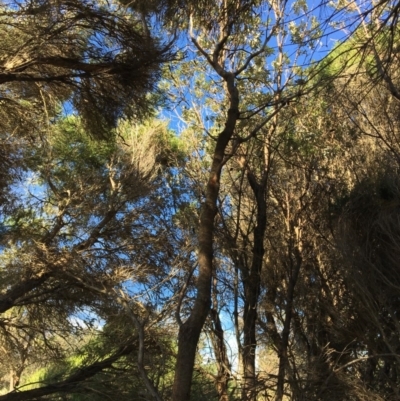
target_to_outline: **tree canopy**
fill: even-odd
[[[322,3],[253,0],[189,1],[33,1],[0,1],[0,197],[0,401],[47,400],[93,401],[106,399],[254,401],[263,400],[391,401],[400,399],[400,324],[399,277],[400,196],[399,81],[397,48],[399,4],[395,1]]]

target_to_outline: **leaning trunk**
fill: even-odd
[[[189,318],[180,326],[178,340],[178,351],[173,389],[172,401],[186,401],[190,399],[190,393],[197,346],[201,332],[211,306],[211,286],[213,274],[213,256],[214,222],[217,211],[217,201],[219,193],[221,172],[224,162],[225,151],[229,142],[232,137],[239,114],[239,98],[237,89],[235,85],[235,74],[225,73],[223,77],[226,83],[229,100],[229,108],[224,130],[219,134],[214,151],[212,164],[206,189],[206,198],[202,206],[199,230],[199,253],[198,260],[199,270],[196,282],[196,298]]]

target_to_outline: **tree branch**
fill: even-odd
[[[27,401],[57,393],[71,393],[78,390],[79,386],[81,383],[99,373],[105,369],[112,367],[112,364],[119,360],[122,357],[128,355],[134,351],[136,344],[132,344],[122,346],[111,356],[103,360],[78,369],[65,380],[58,383],[51,384],[38,388],[24,391],[20,391],[17,389],[10,393],[4,395],[0,395],[0,401]]]

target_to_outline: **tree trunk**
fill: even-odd
[[[217,364],[217,369],[216,388],[218,397],[218,401],[229,401],[228,386],[231,374],[231,370],[230,363],[228,358],[226,346],[224,337],[224,333],[217,309],[212,308],[211,311],[211,316],[213,327],[211,334],[212,343],[215,356]]]
[[[243,339],[243,369],[244,381],[242,391],[242,401],[255,401],[257,397],[256,384],[256,369],[255,365],[256,359],[256,333],[257,307],[260,290],[261,276],[261,271],[263,263],[264,251],[264,237],[267,223],[266,204],[265,198],[267,189],[267,169],[266,169],[261,180],[261,184],[257,183],[255,177],[249,171],[248,176],[249,182],[255,196],[257,204],[257,223],[254,231],[253,250],[253,257],[250,272],[244,275],[244,289],[245,295],[244,306]]]
[[[190,316],[180,327],[178,339],[178,351],[173,389],[172,401],[186,401],[190,399],[190,393],[197,346],[201,332],[211,306],[211,287],[213,272],[213,256],[214,222],[217,211],[217,201],[219,193],[221,172],[224,162],[225,151],[229,141],[232,137],[239,114],[239,97],[235,82],[235,74],[222,72],[221,75],[225,81],[229,98],[229,108],[224,130],[219,134],[214,151],[211,169],[206,189],[206,199],[202,206],[199,230],[199,254],[198,259],[199,271],[196,283],[197,295]]]
[[[279,362],[277,386],[275,401],[282,401],[284,394],[284,385],[288,355],[289,337],[292,317],[293,315],[293,308],[294,292],[302,262],[301,254],[298,248],[294,246],[295,263],[291,262],[291,274],[289,280],[288,290],[285,311],[285,316],[284,325],[281,336],[281,346],[279,350]]]

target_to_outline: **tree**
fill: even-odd
[[[32,364],[36,366],[72,352],[67,339],[80,336],[82,326],[74,320],[83,321],[90,327],[92,319],[100,318],[109,323],[114,314],[130,316],[138,336],[139,350],[132,341],[133,332],[114,344],[114,348],[98,360],[45,387],[5,396],[23,399],[58,392],[80,391],[83,382],[136,351],[139,370],[148,381],[144,370],[144,326],[154,325],[158,317],[147,313],[151,308],[129,298],[129,292],[164,274],[169,275],[163,264],[168,261],[169,242],[165,240],[164,227],[156,224],[161,212],[156,214],[152,223],[151,216],[157,206],[155,201],[161,192],[166,196],[163,178],[158,173],[157,157],[165,163],[174,158],[174,150],[168,150],[169,136],[164,124],[160,123],[136,129],[126,123],[118,129],[124,139],[122,143],[99,142],[91,140],[78,119],[70,117],[55,125],[46,145],[40,148],[31,147],[24,150],[24,156],[31,168],[25,182],[37,178],[31,193],[20,190],[15,193],[20,205],[2,220],[8,226],[2,237],[2,262],[1,275],[3,284],[1,301],[2,315],[1,325],[6,355],[19,352],[20,358],[13,366],[18,367],[18,382],[23,371]],[[61,353],[53,355],[58,348]]]
[[[182,68],[182,72],[188,71],[193,78],[190,82],[193,86],[193,94],[190,98],[185,91],[177,89],[173,95],[188,107],[183,109],[182,118],[198,129],[206,131],[212,144],[206,144],[206,151],[209,175],[203,192],[202,207],[198,229],[198,274],[196,278],[196,298],[185,322],[180,325],[179,343],[173,400],[185,400],[189,398],[191,381],[197,344],[212,301],[212,280],[215,275],[214,254],[215,218],[218,212],[218,199],[220,192],[222,169],[229,160],[238,154],[241,145],[251,141],[263,141],[269,129],[264,129],[285,104],[298,97],[302,90],[294,85],[295,69],[291,70],[286,81],[282,76],[289,62],[284,53],[283,44],[286,37],[284,16],[285,2],[270,5],[268,18],[262,5],[256,2],[222,2],[216,6],[207,3],[201,10],[189,7],[187,18],[192,45],[197,54],[205,60],[205,65],[197,58],[188,61]],[[266,217],[263,211],[267,189],[268,163],[262,164],[259,182],[247,165],[247,159],[244,164],[257,201],[259,216],[258,231],[254,246],[255,252],[253,267],[248,269],[248,274],[242,271],[246,287],[246,317],[245,344],[243,348],[243,358],[245,362],[245,383],[242,397],[254,399],[255,365],[255,331],[256,313],[260,284],[259,278],[264,252],[263,246]],[[273,73],[267,70],[265,59],[273,53],[268,46],[270,42],[278,41],[278,49]],[[310,43],[319,30],[313,25],[309,37]],[[220,399],[226,398],[225,390],[221,390]],[[210,24],[210,14],[218,17]],[[218,320],[214,318],[214,326],[218,327]],[[197,102],[205,103],[205,107],[200,107]],[[213,317],[218,307],[214,304]],[[224,115],[220,113],[222,103]]]
[[[90,131],[100,137],[108,132],[122,115],[139,116],[148,112],[152,103],[147,94],[155,90],[157,80],[160,76],[160,64],[171,58],[170,46],[161,44],[159,40],[151,35],[147,26],[139,14],[127,10],[117,2],[59,1],[31,1],[23,3],[9,1],[0,3],[1,20],[0,27],[4,41],[1,52],[2,68],[0,79],[2,94],[2,134],[10,134],[19,129],[23,133],[27,124],[20,124],[25,121],[31,124],[44,109],[44,126],[54,113],[54,107],[67,100],[80,113]]]
[[[105,210],[93,203],[101,194],[90,197],[91,189],[115,198],[110,192],[119,191],[112,173],[104,175],[105,169],[104,162],[116,148],[112,145],[93,146],[88,154],[87,139],[82,142],[82,133],[76,124],[64,123],[61,131],[70,135],[69,142],[55,143],[60,137],[54,124],[59,114],[61,104],[81,115],[82,123],[91,134],[98,137],[110,137],[111,129],[122,116],[142,117],[151,112],[155,99],[148,94],[154,92],[161,64],[172,57],[169,44],[164,44],[150,32],[142,14],[122,7],[119,3],[78,1],[74,2],[36,1],[21,3],[11,1],[0,4],[1,14],[0,27],[3,37],[1,83],[2,98],[1,152],[6,156],[2,160],[2,255],[3,263],[2,274],[6,287],[2,290],[1,305],[4,339],[12,348],[4,352],[18,353],[15,385],[20,379],[20,374],[40,352],[32,337],[41,338],[45,357],[48,351],[57,347],[62,336],[75,328],[68,319],[83,306],[96,303],[80,280],[86,272],[84,266],[89,260],[82,259],[80,268],[73,261],[68,272],[61,267],[95,244],[101,233],[115,217],[126,200]],[[8,187],[21,178],[26,184],[27,176],[33,174],[40,178],[36,183],[42,192],[23,197],[21,193],[10,191]],[[144,147],[150,166],[137,154],[141,162],[134,168],[143,173],[148,182],[154,153]],[[78,213],[82,213],[78,202],[85,202],[87,207],[94,206],[92,217],[82,218],[81,224],[72,228]],[[54,170],[52,152],[56,152],[57,163],[64,163],[63,167]],[[72,168],[84,181],[72,177],[67,170]],[[52,138],[40,137],[41,145],[35,147],[38,133]],[[88,156],[88,163],[83,163],[78,151]],[[63,259],[71,250],[75,257]],[[130,180],[136,176],[125,171]],[[79,174],[93,174],[85,179]],[[23,248],[27,257],[20,257]],[[14,195],[10,202],[7,192]],[[76,148],[67,152],[68,145]],[[22,158],[20,148],[26,149]],[[72,289],[67,296],[65,288]],[[58,154],[61,144],[64,150]],[[74,245],[68,249],[67,242]],[[146,190],[144,185],[138,192]]]
[[[338,46],[327,59],[304,70],[300,65],[310,60],[326,32],[305,2],[228,1],[194,4],[171,1],[104,3],[45,1],[3,6],[5,59],[0,77],[9,113],[4,120],[2,153],[6,156],[0,187],[12,193],[13,203],[3,196],[0,310],[4,360],[19,386],[2,399],[27,399],[59,395],[78,398],[83,391],[94,397],[93,383],[103,386],[121,368],[120,397],[189,400],[193,379],[199,376],[208,388],[212,379],[218,399],[256,400],[262,396],[277,400],[362,399],[371,390],[370,398],[397,397],[397,336],[390,334],[397,325],[397,300],[388,280],[395,283],[397,213],[384,210],[380,197],[372,196],[388,178],[385,172],[368,182],[367,176],[387,157],[389,166],[398,166],[396,87],[395,50],[385,51],[396,38],[397,6],[387,2],[359,7],[353,2],[337,5],[323,23],[333,23],[339,14],[354,22],[365,18],[346,46]],[[176,137],[160,122],[149,120],[140,126],[135,119],[145,116],[159,96],[150,96],[160,72],[159,63],[172,57],[169,45],[163,45],[149,26],[161,22],[172,31],[188,32],[187,55],[164,70],[160,85],[185,127]],[[83,331],[74,319],[89,311],[86,326],[94,318],[106,321],[102,336],[110,329],[114,340],[99,342],[99,348],[75,367],[64,355],[85,349],[79,340]],[[172,359],[164,360],[155,353],[161,327],[172,333],[172,315],[180,328],[172,394]],[[19,388],[28,370],[46,363],[62,367],[41,388]],[[198,343],[210,341],[210,366],[205,369]],[[233,331],[240,356],[237,369],[228,351]],[[256,359],[265,354],[277,365],[264,371]],[[380,294],[377,300],[367,277],[375,277]],[[373,207],[365,215],[359,195]],[[368,274],[362,271],[357,259],[368,261]],[[77,116],[62,116],[60,108],[67,107]],[[342,243],[348,237],[356,257]],[[134,374],[141,378],[128,383],[125,379]],[[389,184],[390,200],[398,196]],[[95,142],[89,135],[110,139]],[[386,105],[373,103],[379,95]],[[166,343],[160,349],[174,353]],[[368,328],[368,316],[375,324]]]
[[[347,150],[355,142],[346,119],[338,128],[331,120],[333,112],[325,108],[324,117],[318,116],[319,122],[310,109],[299,107],[309,117],[314,118],[319,125],[313,126],[304,123],[304,115],[297,111],[300,120],[281,111],[277,130],[273,129],[273,124],[266,124],[266,130],[259,129],[253,136],[261,142],[261,146],[256,146],[249,140],[237,144],[234,155],[240,156],[243,173],[237,180],[237,190],[232,183],[226,195],[220,192],[220,215],[225,215],[239,205],[244,209],[246,205],[250,211],[245,218],[250,219],[260,211],[262,216],[263,203],[259,203],[254,207],[254,199],[246,193],[242,183],[249,176],[247,188],[253,189],[254,193],[258,192],[260,183],[255,177],[250,155],[256,155],[254,165],[261,164],[265,157],[260,157],[261,153],[260,148],[264,148],[265,154],[269,155],[273,154],[277,161],[271,164],[265,164],[265,172],[274,176],[271,187],[260,198],[271,203],[277,202],[277,208],[271,208],[271,216],[279,215],[283,212],[284,227],[288,227],[287,232],[281,235],[280,240],[271,241],[266,226],[256,240],[256,223],[252,219],[246,235],[241,233],[243,227],[237,224],[237,229],[244,238],[245,247],[238,264],[243,266],[243,286],[248,288],[248,296],[243,296],[243,303],[254,306],[243,312],[256,317],[258,291],[261,287],[260,281],[250,287],[243,260],[247,258],[247,266],[251,266],[256,252],[251,250],[258,239],[260,255],[264,254],[264,246],[274,250],[269,252],[274,256],[272,260],[279,266],[278,275],[286,274],[284,285],[285,290],[280,299],[273,295],[275,290],[279,288],[279,282],[272,282],[266,289],[271,297],[269,303],[279,302],[276,311],[284,331],[280,334],[279,324],[275,326],[276,330],[267,330],[279,353],[280,363],[277,386],[277,400],[284,396],[284,384],[288,382],[293,384],[292,391],[296,396],[300,394],[299,382],[302,378],[295,373],[300,361],[293,358],[290,362],[289,355],[293,350],[296,337],[292,334],[297,324],[299,336],[303,334],[299,322],[309,320],[302,318],[302,314],[310,316],[310,326],[304,331],[310,333],[310,328],[318,318],[313,313],[310,303],[303,304],[306,309],[296,313],[296,302],[304,302],[295,296],[297,291],[305,293],[311,280],[320,284],[316,286],[316,298],[321,300],[321,308],[317,310],[324,322],[317,330],[314,344],[310,345],[311,349],[315,344],[324,369],[328,367],[329,339],[336,341],[332,351],[343,355],[346,345],[345,335],[329,331],[330,321],[338,322],[334,310],[339,301],[339,295],[346,291],[342,276],[335,285],[334,270],[329,270],[328,277],[324,272],[326,265],[323,259],[328,258],[332,261],[339,254],[328,244],[332,239],[332,226],[329,220],[330,206],[334,201],[335,196],[339,197],[356,182],[357,168],[362,159],[370,151],[360,145],[354,152]],[[205,130],[209,136],[218,135],[218,130],[213,127],[212,122],[220,123],[220,116],[214,116],[213,111],[218,109],[210,102],[206,103],[207,109],[201,108],[184,94],[180,100],[188,104],[189,110],[183,114],[183,119],[192,123],[194,127]],[[242,398],[255,397],[256,393],[254,361],[255,357],[256,337],[254,333],[248,342],[249,358],[248,366]],[[216,353],[221,369],[217,379],[220,387],[223,380],[230,377],[230,367],[224,360],[225,353],[220,345],[214,345],[217,349]],[[234,260],[238,260],[238,243],[232,243],[232,237],[228,233],[222,258],[228,256]],[[203,87],[214,93],[219,93],[207,79],[195,79],[197,95],[204,102],[204,92],[200,92],[199,87]],[[220,332],[215,314],[221,301],[216,300],[210,290],[210,299],[213,303],[212,314],[213,330]],[[255,333],[255,319],[245,319],[248,324],[247,328]],[[217,264],[214,260],[214,270],[211,276],[215,283],[220,275],[216,269]],[[254,153],[243,151],[248,143],[259,151]],[[269,312],[268,323],[269,327],[278,318]],[[240,201],[233,207],[232,197],[236,190]],[[290,97],[297,89],[288,85],[286,95]],[[266,146],[262,144],[262,132],[271,142]],[[306,97],[305,102],[315,106],[319,100],[314,101]],[[305,126],[304,131],[290,125],[294,123]],[[323,145],[309,144],[313,140],[322,140]],[[339,377],[328,369],[327,377]],[[315,152],[323,152],[324,158],[316,157]],[[248,272],[252,270],[255,278],[258,273],[256,268],[252,269],[248,268]],[[282,249],[282,245],[288,252],[275,252],[275,249]],[[327,116],[329,122],[325,125],[320,121]],[[214,251],[220,251],[216,246],[219,240],[214,240]],[[246,132],[247,127],[240,125],[241,133]],[[230,225],[226,225],[218,233],[223,233]],[[314,239],[322,235],[324,240],[320,242]],[[238,339],[240,343],[240,330],[244,329],[237,324],[239,331]],[[322,63],[315,71],[326,68]],[[229,152],[226,159],[235,160]],[[221,389],[220,399],[227,395]],[[344,300],[341,304],[344,313],[346,305]],[[234,60],[233,51],[229,55],[230,60]],[[225,294],[230,285],[226,285],[223,290]],[[324,85],[329,84],[333,80],[325,80]],[[264,236],[271,242],[264,244]],[[205,153],[210,154],[210,148],[206,147]],[[294,151],[289,155],[285,154],[289,149]],[[315,83],[312,79],[309,83],[310,87]],[[223,340],[219,333],[214,336]],[[289,123],[285,123],[285,118],[291,119]],[[314,229],[305,229],[310,224]],[[342,380],[344,394],[346,386]],[[360,66],[354,61],[355,69]],[[250,77],[246,75],[246,80],[251,81]],[[231,166],[229,171],[236,171]],[[244,217],[236,220],[245,221]],[[328,296],[331,291],[335,296]],[[200,48],[200,54],[203,48],[197,43]],[[288,380],[287,373],[292,375]],[[207,116],[204,123],[203,115]],[[333,269],[334,263],[329,262]],[[302,91],[307,91],[307,85]],[[285,189],[288,184],[291,189]],[[233,217],[231,222],[237,222]],[[310,364],[306,369],[312,369]],[[315,72],[311,70],[311,77]],[[274,135],[267,135],[277,131]],[[292,269],[285,267],[292,265]],[[287,136],[282,134],[286,131]]]

